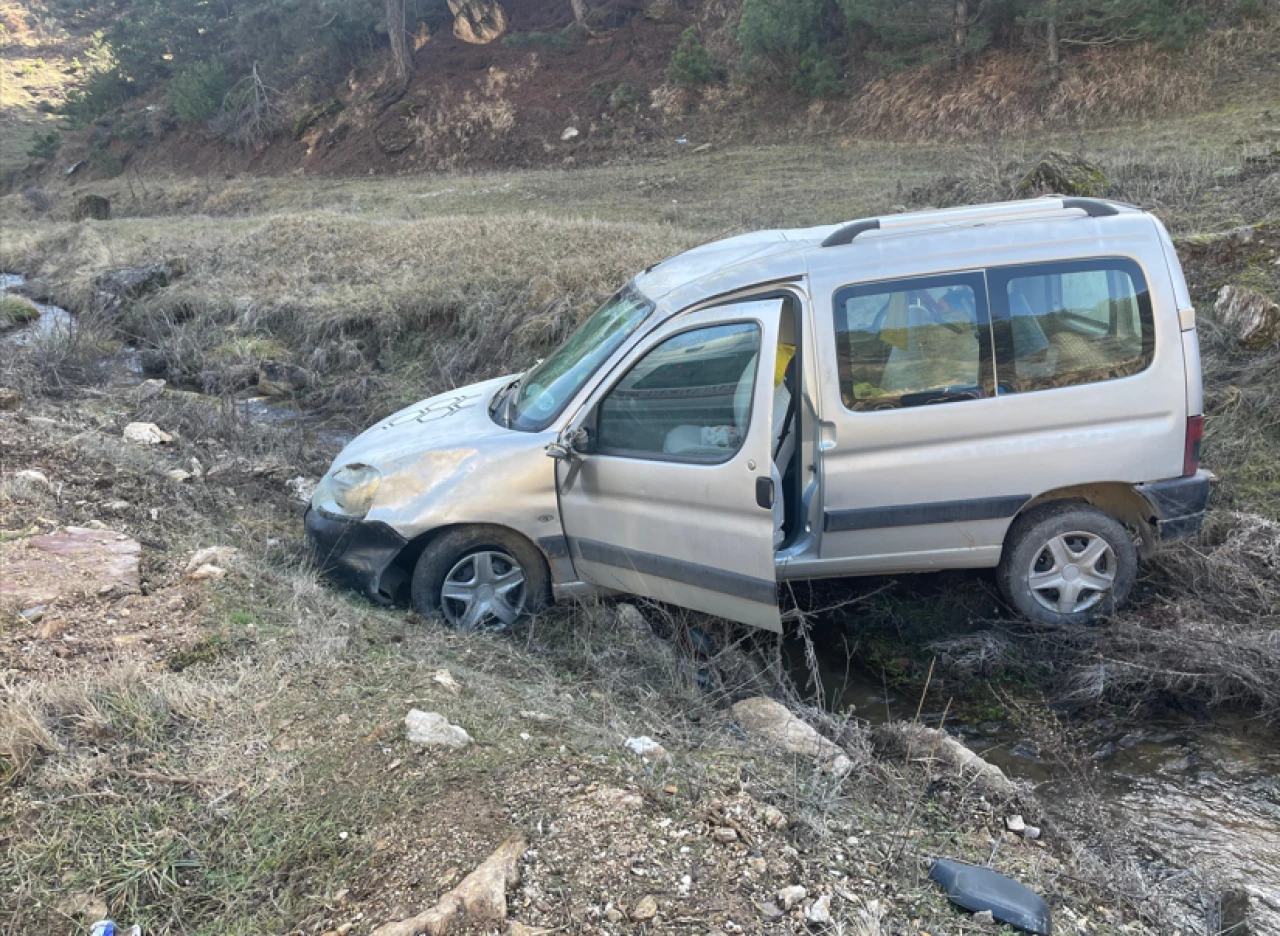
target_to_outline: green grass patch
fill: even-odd
[[[0,295],[0,330],[14,328],[32,322],[39,318],[40,312],[34,303],[22,297],[7,295]]]

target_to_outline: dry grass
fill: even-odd
[[[1041,63],[1025,54],[991,53],[961,75],[928,65],[875,81],[850,106],[849,124],[857,133],[929,143],[944,140],[1016,137],[1052,128],[1095,127],[1109,123],[1199,112],[1221,95],[1220,73],[1248,58],[1268,55],[1276,40],[1273,27],[1262,25],[1209,32],[1186,51],[1172,52],[1145,45],[1123,50],[1086,48],[1071,56],[1058,83],[1051,82]]]
[[[6,237],[0,253],[0,268],[20,268],[46,282],[59,302],[78,310],[92,307],[93,276],[108,270],[182,256],[189,272],[171,286],[132,306],[116,325],[116,333],[137,344],[146,362],[177,386],[215,393],[229,357],[252,365],[286,347],[293,362],[324,376],[313,401],[359,422],[394,405],[524,366],[560,342],[582,317],[641,268],[697,242],[699,236],[670,226],[553,220],[544,216],[448,217],[408,221],[318,214],[270,217],[236,223],[203,219],[116,222],[108,226],[52,225]]]
[[[1038,632],[1004,624],[975,633],[935,641],[930,648],[951,675],[967,679],[1027,680],[1049,687],[1045,694],[1052,701],[1071,705],[1126,704],[1136,709],[1187,702],[1257,711],[1269,718],[1280,718],[1280,524],[1251,514],[1214,513],[1198,543],[1163,554],[1150,572],[1137,606],[1098,628]]]

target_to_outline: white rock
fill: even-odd
[[[152,445],[171,443],[174,438],[153,423],[134,422],[127,425],[123,431],[123,439],[141,445]]]
[[[1233,332],[1243,346],[1256,350],[1264,348],[1280,338],[1280,305],[1261,294],[1245,287],[1226,285],[1220,290],[1216,301],[1215,311],[1223,325]]]
[[[781,903],[784,910],[789,910],[804,901],[808,894],[807,889],[799,885],[792,885],[781,889],[776,893],[777,898]]]
[[[309,504],[319,483],[318,479],[298,476],[285,482],[285,486],[291,493],[296,500]]]
[[[201,549],[195,552],[188,561],[184,571],[188,576],[201,567],[207,565],[227,565],[231,559],[237,552],[236,548],[225,546],[215,546]]]
[[[984,926],[993,926],[995,922],[993,913],[989,910],[984,910],[974,914],[972,918],[976,924]]]
[[[1026,825],[1023,818],[1019,813],[1006,818],[1005,823],[1007,829],[1011,832],[1022,834],[1026,829]]]
[[[545,724],[554,721],[553,715],[531,710],[521,710],[518,715],[523,719]]]
[[[740,701],[733,706],[732,711],[737,722],[747,733],[771,742],[786,752],[799,754],[817,759],[827,772],[841,777],[853,769],[852,763],[833,742],[821,736],[813,727],[802,721],[777,701],[761,696]]]
[[[647,736],[638,736],[626,740],[625,746],[634,753],[638,755],[647,762],[669,761],[669,754],[663,746]]]
[[[446,689],[453,694],[457,694],[461,688],[448,669],[443,668],[436,671],[432,677],[433,681]]]
[[[431,746],[441,746],[453,748],[462,748],[471,744],[473,739],[462,727],[450,724],[444,716],[434,712],[424,712],[413,708],[406,716],[407,737],[410,742]]]
[[[817,924],[826,924],[831,922],[830,904],[831,900],[830,895],[822,895],[811,904],[805,907],[804,914],[806,921]]]
[[[579,130],[575,127],[570,126],[570,127],[565,128],[561,135],[561,140],[566,142],[575,139],[580,135]]]
[[[144,381],[136,387],[133,393],[135,400],[142,401],[153,399],[162,395],[166,387],[166,381],[163,379],[149,379]]]
[[[1042,836],[1042,831],[1039,827],[1031,826],[1027,826],[1022,834],[1025,839],[1033,841],[1037,840]]]
[[[635,605],[627,603],[620,603],[615,608],[615,612],[619,624],[627,628],[646,631],[650,629],[649,625],[642,612]]]
[[[739,837],[735,829],[728,827],[718,827],[713,830],[712,836],[714,840],[723,844],[728,844],[737,841]]]
[[[658,909],[657,903],[654,897],[650,895],[644,895],[631,910],[631,919],[637,922],[642,922],[652,920],[657,913]]]
[[[213,564],[203,564],[187,574],[188,578],[194,581],[216,580],[224,578],[227,573],[225,569]]]
[[[120,513],[129,509],[131,505],[128,501],[122,500],[113,500],[103,504],[102,509],[110,513]]]
[[[48,477],[41,471],[34,469],[25,469],[17,472],[15,478],[26,483],[46,489],[51,489],[52,485]]]
[[[165,472],[166,477],[178,483],[182,483],[188,480],[192,477],[191,473],[181,468],[175,468]]]

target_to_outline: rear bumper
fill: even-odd
[[[1200,529],[1208,503],[1210,492],[1211,473],[1201,469],[1194,476],[1138,485],[1134,488],[1148,502],[1156,519],[1156,529],[1159,540],[1163,543],[1174,541],[1192,536]]]
[[[330,578],[348,585],[379,602],[386,603],[392,601],[404,577],[398,568],[389,575],[388,568],[408,542],[386,524],[333,517],[309,506],[305,518],[305,526],[308,540],[321,571]]]

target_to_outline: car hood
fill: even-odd
[[[333,462],[330,471],[348,465],[359,464],[372,466],[385,474],[394,471],[406,460],[419,461],[437,449],[473,449],[496,437],[508,438],[514,432],[494,422],[487,410],[494,392],[514,378],[510,375],[447,392],[411,405],[389,416],[363,432],[348,444]]]

